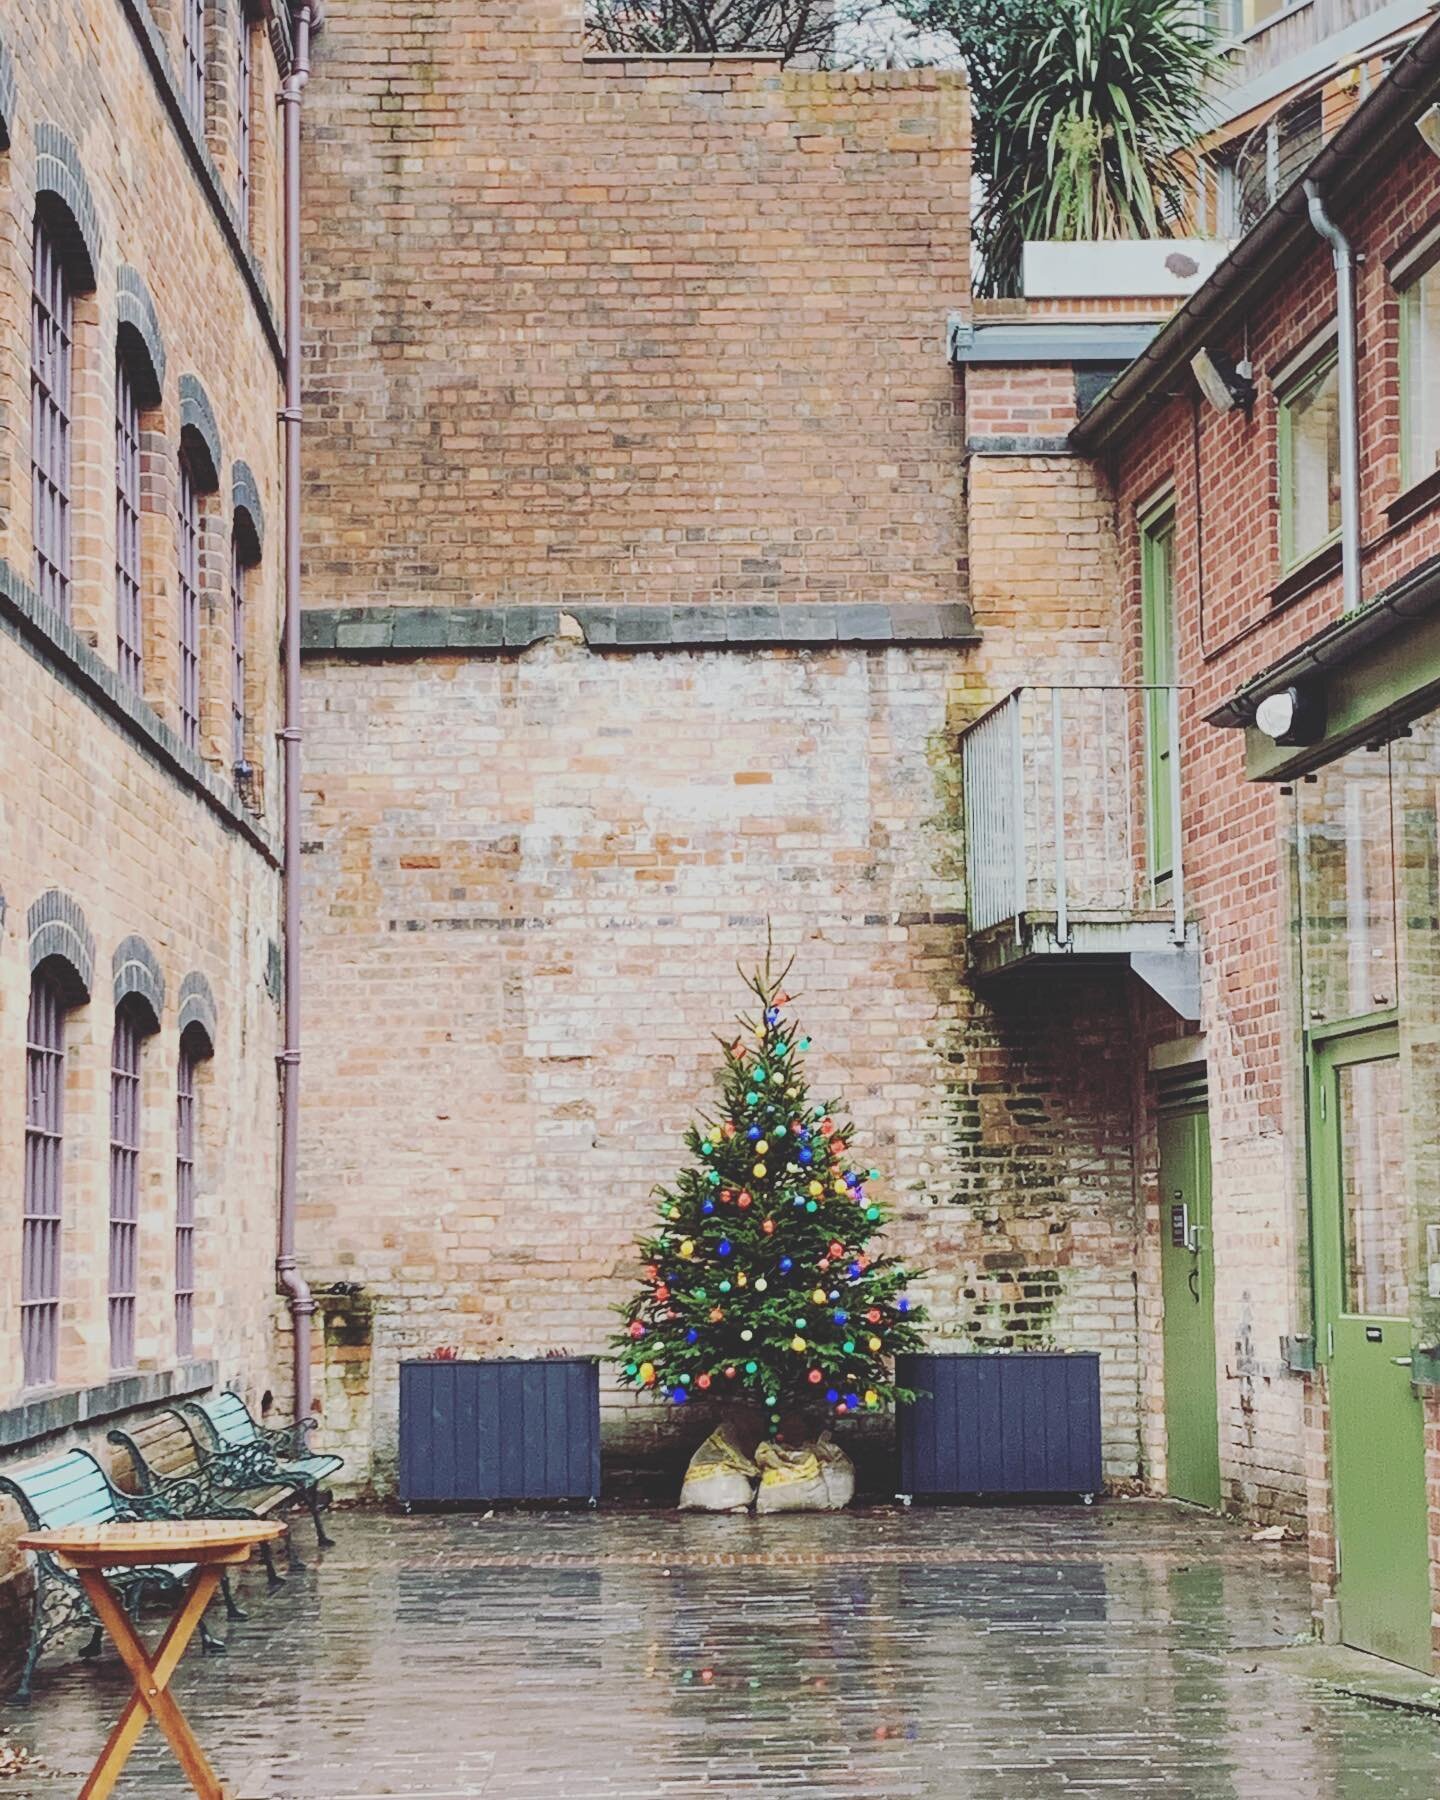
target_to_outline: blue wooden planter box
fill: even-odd
[[[897,1358],[897,1384],[916,1390],[922,1397],[897,1411],[900,1496],[1080,1495],[1089,1501],[1102,1487],[1099,1355],[1082,1353],[1019,1352],[995,1354],[918,1354]]]
[[[478,1361],[418,1360],[400,1364],[399,1494],[405,1504],[574,1499],[599,1500],[600,1478],[598,1365],[593,1358],[497,1359]]]

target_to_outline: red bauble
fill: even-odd
[[[827,1117],[821,1123],[820,1129],[823,1135],[827,1138],[831,1137],[835,1131],[835,1127],[833,1121]]]
[[[838,1156],[844,1153],[846,1147],[843,1141],[838,1138],[833,1138],[830,1143],[830,1148],[832,1155]]]
[[[700,1389],[707,1389],[711,1384],[711,1376],[707,1373],[702,1373],[697,1379],[697,1384]]]
[[[655,1280],[659,1272],[657,1266],[653,1264],[648,1264],[643,1267],[642,1273],[644,1278],[651,1281]]]
[[[668,1300],[669,1296],[669,1288],[662,1284],[656,1286],[654,1296],[657,1303],[662,1303]]]
[[[749,1192],[742,1191],[738,1198],[738,1205],[741,1210],[747,1209],[753,1203]]]
[[[837,1241],[832,1241],[829,1247],[829,1255],[833,1258],[839,1258],[843,1256],[843,1245]]]
[[[817,1385],[823,1380],[822,1372],[819,1368],[809,1370],[808,1379],[811,1384]]]
[[[731,1365],[726,1367],[725,1374],[727,1378],[734,1378],[737,1372],[735,1366]]]
[[[766,1235],[773,1234],[775,1227],[773,1219],[768,1218],[763,1221],[762,1230]]]
[[[872,1323],[878,1323],[882,1317],[879,1309],[871,1308],[866,1315],[868,1321]]]
[[[642,1322],[637,1319],[631,1321],[629,1328],[629,1335],[634,1339],[638,1339],[644,1335],[645,1328]]]
[[[830,1259],[826,1257],[819,1259],[817,1266],[818,1270],[823,1271],[827,1270],[830,1265]]]

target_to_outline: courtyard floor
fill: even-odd
[[[1284,1648],[1308,1630],[1303,1553],[1251,1542],[1246,1529],[1157,1503],[1115,1502],[1092,1509],[914,1509],[758,1520],[630,1513],[415,1517],[339,1514],[338,1547],[270,1597],[259,1575],[246,1576],[247,1623],[235,1625],[225,1660],[187,1660],[176,1687],[236,1800],[601,1800],[722,1794],[759,1800],[1077,1800],[1121,1794],[1152,1800],[1436,1800],[1440,1795],[1440,1719],[1353,1700],[1308,1673],[1305,1655]],[[50,1653],[28,1710],[0,1702],[0,1741],[23,1747],[39,1766],[0,1784],[16,1800],[71,1800],[127,1690],[112,1652],[93,1666]],[[152,1728],[117,1794],[150,1800],[189,1792]]]

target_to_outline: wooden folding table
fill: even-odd
[[[98,1524],[30,1532],[18,1539],[22,1548],[48,1553],[75,1572],[133,1678],[135,1688],[78,1800],[101,1800],[110,1795],[148,1720],[152,1718],[165,1735],[196,1794],[203,1800],[230,1800],[230,1791],[216,1776],[168,1685],[227,1567],[245,1562],[256,1544],[281,1536],[284,1527],[272,1521],[200,1520]],[[194,1565],[182,1600],[153,1655],[147,1651],[106,1574],[107,1569]]]

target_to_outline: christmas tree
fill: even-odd
[[[764,1408],[771,1431],[792,1414],[840,1416],[879,1409],[908,1395],[894,1385],[894,1354],[919,1349],[923,1311],[904,1292],[914,1273],[895,1258],[867,1248],[887,1223],[886,1209],[869,1188],[879,1171],[861,1168],[841,1101],[810,1102],[802,1060],[811,1042],[786,1015],[785,969],[775,976],[767,966],[746,980],[758,1003],[756,1017],[740,1017],[744,1037],[725,1043],[719,1115],[691,1127],[685,1138],[692,1160],[670,1187],[657,1188],[656,1230],[640,1241],[643,1285],[621,1312],[626,1323],[613,1341],[626,1383],[680,1405],[703,1400],[748,1400]]]

